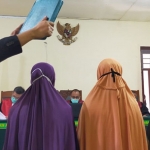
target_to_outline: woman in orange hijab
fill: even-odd
[[[122,77],[122,68],[120,64],[116,61],[112,59],[104,59],[99,65],[97,71],[97,77],[98,81],[89,94],[83,103],[79,118],[79,124],[77,130],[78,134],[78,138],[80,146],[80,150],[148,150],[145,129],[143,119],[139,107],[135,98],[133,94]]]

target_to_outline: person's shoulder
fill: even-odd
[[[66,100],[66,101],[69,105],[71,102],[70,100]]]

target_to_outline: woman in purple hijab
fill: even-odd
[[[55,81],[55,73],[53,68],[50,64],[44,63],[39,63],[34,65],[31,71],[31,85],[11,109],[9,115],[7,129],[6,133],[4,146],[3,150],[74,150],[78,149],[77,147],[76,134],[73,120],[71,107],[67,103],[59,94],[54,87]]]

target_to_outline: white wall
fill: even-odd
[[[135,22],[113,21],[76,20],[70,19],[60,19],[58,18],[55,23],[55,30],[52,37],[48,38],[46,41],[42,41],[38,40],[32,41],[23,47],[23,53],[19,55],[10,58],[4,61],[0,65],[0,90],[13,90],[14,87],[20,85],[26,88],[30,86],[30,71],[33,65],[38,62],[46,61],[54,66],[56,74],[56,86],[55,84],[57,90],[69,89],[71,90],[75,88],[81,89],[83,93],[83,99],[85,99],[87,95],[90,91],[96,82],[96,73],[99,62],[105,58],[113,58],[120,62],[123,67],[123,77],[126,81],[131,89],[137,90],[138,88],[141,93],[141,74],[140,51],[140,46],[150,46],[150,23],[142,22]],[[58,33],[56,28],[56,24],[59,19],[61,24],[69,23],[73,26],[76,26],[79,22],[80,26],[80,29],[77,35],[78,38],[76,42],[68,46],[63,45],[57,38]],[[21,23],[26,19],[23,18],[0,18],[0,38],[2,38],[9,35],[13,29],[14,29]],[[47,42],[47,47],[48,55],[46,58],[46,50],[44,42]]]

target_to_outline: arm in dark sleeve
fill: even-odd
[[[19,40],[17,36],[9,36],[11,37],[7,37],[0,40],[0,62],[10,57],[18,54],[22,52],[22,48],[20,44]]]
[[[140,109],[142,113],[142,115],[150,115],[148,108],[146,107],[147,106],[142,103],[142,107]]]

